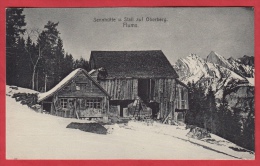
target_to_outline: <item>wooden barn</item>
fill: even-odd
[[[124,116],[124,109],[138,97],[147,105],[152,101],[157,103],[159,108],[159,118],[163,120],[169,117],[174,118],[175,121],[184,121],[185,113],[188,109],[188,90],[185,84],[181,83],[178,79],[178,75],[162,51],[158,50],[153,51],[92,51],[90,57],[89,61],[91,69],[90,75],[97,80],[102,87],[106,90],[111,97],[110,104],[119,106],[120,112],[120,116]],[[106,72],[99,73],[100,69]]]
[[[66,77],[57,85],[47,92],[39,94],[38,98],[38,102],[42,105],[42,109],[49,113],[53,115],[64,117],[75,118],[98,118],[107,117],[107,112],[109,109],[109,99],[110,97],[108,93],[90,76],[86,70],[82,69],[77,69],[72,72]]]

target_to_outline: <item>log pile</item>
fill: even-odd
[[[20,101],[22,105],[26,105],[31,108],[34,108],[37,103],[38,97],[38,95],[37,94],[21,93],[17,93],[13,94],[12,98],[16,98],[15,99],[17,102]]]

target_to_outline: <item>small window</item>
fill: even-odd
[[[76,86],[76,90],[79,91],[79,90],[83,91],[87,90],[87,83],[77,83]]]
[[[60,100],[60,106],[63,108],[67,108],[68,100],[64,98],[63,98],[61,99]]]
[[[101,99],[99,98],[96,98],[92,99],[87,99],[86,102],[86,107],[89,108],[93,108],[100,109],[101,107]]]
[[[184,100],[184,90],[185,89],[181,88],[181,100]]]
[[[81,85],[76,85],[76,90],[80,91],[79,90],[81,89],[80,86]]]

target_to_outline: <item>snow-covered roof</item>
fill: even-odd
[[[90,76],[86,70],[79,68],[73,71],[60,82],[54,87],[48,91],[43,93],[38,94],[38,102],[40,102],[47,98],[51,96],[61,89],[81,72],[83,72],[99,87],[106,95],[111,96],[97,83],[99,82],[97,82]]]
[[[90,75],[94,73],[96,70],[97,69],[93,69],[87,74],[91,74]]]

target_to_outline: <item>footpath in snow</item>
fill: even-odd
[[[193,139],[186,136],[189,130],[186,130],[185,127],[165,125],[156,122],[149,126],[143,122],[130,121],[126,124],[105,125],[109,132],[107,135],[102,135],[80,131],[80,130],[66,128],[66,126],[72,122],[91,123],[92,121],[64,118],[35,112],[26,106],[19,103],[9,96],[6,96],[6,155],[7,159],[173,159],[229,159],[233,160],[242,159],[254,159],[254,153],[233,151],[230,147],[234,147],[241,148],[236,145],[211,133],[211,140],[206,141]],[[7,86],[7,94],[9,89]]]

